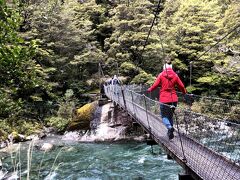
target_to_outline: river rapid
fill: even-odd
[[[151,147],[143,143],[131,141],[125,141],[110,143],[84,143],[64,141],[59,139],[52,138],[43,140],[46,142],[48,141],[54,144],[54,150],[45,153],[37,148],[33,148],[32,158],[30,166],[31,166],[29,175],[30,179],[61,180],[59,179],[74,180],[90,180],[101,179],[105,180],[112,179],[148,179],[173,180],[178,179],[178,175],[183,169],[172,160],[168,160],[166,154],[161,150],[159,146],[153,146],[154,154],[151,153]],[[19,154],[13,154],[14,159],[8,156],[2,157],[2,161],[3,167],[2,172],[12,172],[14,171],[13,167],[18,167],[18,173],[21,172],[21,179],[26,179],[27,175],[27,165],[28,161],[27,152],[29,142],[21,145],[20,161],[19,158]],[[10,178],[14,179],[14,174],[12,174]]]

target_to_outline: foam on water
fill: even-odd
[[[158,147],[153,148],[155,152],[161,152],[157,155],[151,155],[151,147],[150,147],[143,143],[130,142],[114,143],[77,143],[62,147],[55,147],[53,151],[48,152],[44,155],[44,151],[34,150],[30,175],[31,179],[38,179],[38,174],[41,179],[49,180],[66,179],[132,179],[140,178],[147,179],[166,179],[173,180],[177,179],[177,174],[181,171],[181,167],[177,165],[174,161],[163,161],[166,157]],[[23,172],[27,169],[27,159],[25,155],[28,152],[22,151],[21,160],[22,165],[21,168]],[[10,170],[11,158],[7,158],[3,160],[3,165]],[[24,179],[27,173],[23,173],[20,175]],[[41,161],[43,162],[39,173],[39,165]],[[58,158],[55,157],[59,154]]]

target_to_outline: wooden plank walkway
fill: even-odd
[[[193,140],[181,133],[181,138],[183,146],[183,152],[181,147],[180,138],[177,132],[174,132],[175,137],[170,142],[168,139],[167,134],[166,136],[167,130],[163,124],[160,117],[148,112],[141,106],[133,101],[133,99],[125,99],[124,96],[120,96],[116,94],[107,94],[107,96],[120,106],[128,112],[148,133],[152,135],[153,139],[160,145],[189,173],[196,179],[217,180],[240,180],[240,167],[219,154],[213,151]]]

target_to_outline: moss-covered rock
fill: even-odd
[[[19,132],[13,131],[8,137],[12,142],[16,143],[26,141],[26,137],[24,135],[17,133]]]
[[[97,104],[97,102],[92,102],[94,103],[89,103],[76,110],[76,114],[74,116],[72,120],[69,124],[67,129],[72,131],[73,130],[85,130],[90,129],[90,123],[93,117]]]

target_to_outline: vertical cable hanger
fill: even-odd
[[[143,56],[142,56],[144,52],[145,48],[147,45],[151,32],[155,22],[160,11],[160,6],[162,2],[162,0],[159,0],[158,3],[156,10],[154,14],[154,17],[151,24],[150,28],[148,32],[147,37],[145,40],[142,51],[140,53],[139,59],[137,67],[141,64],[142,64],[143,60]],[[137,51],[137,46],[136,49]]]

